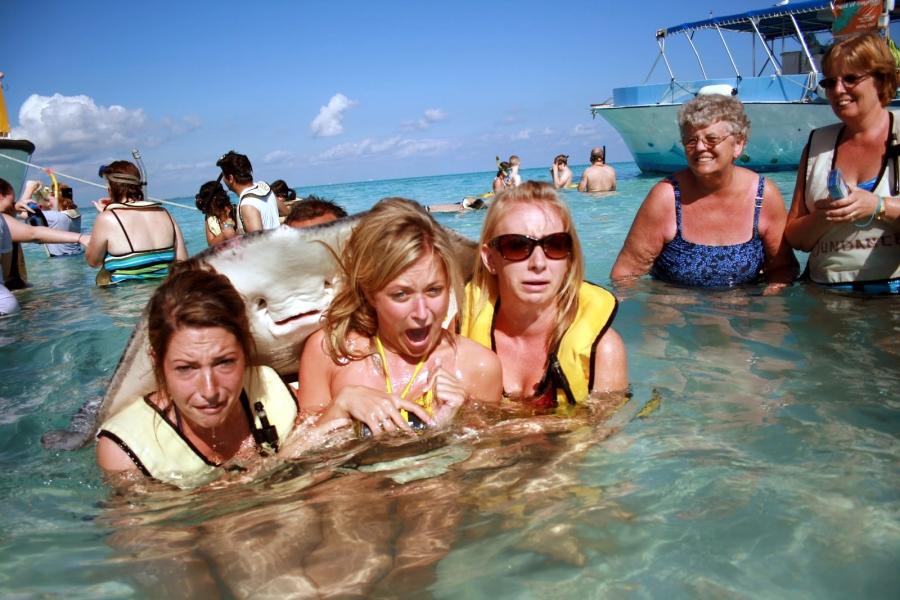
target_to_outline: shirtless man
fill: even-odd
[[[612,167],[605,164],[605,148],[600,147],[596,147],[592,149],[590,157],[591,166],[586,169],[583,174],[578,186],[578,190],[582,192],[597,192],[614,191],[616,188],[616,176],[615,171]]]

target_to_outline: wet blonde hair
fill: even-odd
[[[870,32],[852,36],[835,43],[828,49],[822,60],[822,70],[826,77],[833,77],[837,71],[844,69],[861,74],[871,74],[875,79],[880,103],[885,107],[894,97],[900,80],[894,58],[885,40],[878,33]]]
[[[327,352],[335,362],[360,359],[369,353],[359,354],[351,350],[348,343],[351,332],[370,338],[378,332],[377,315],[370,298],[428,253],[432,253],[442,261],[450,289],[460,307],[462,300],[462,278],[454,258],[453,247],[446,231],[416,202],[401,198],[386,198],[381,200],[363,217],[352,233],[343,250],[342,255],[335,254],[342,277],[342,283],[324,318],[323,327]]]
[[[578,308],[578,293],[584,278],[584,257],[578,236],[568,206],[548,182],[526,181],[521,186],[501,192],[492,203],[485,218],[479,243],[482,248],[495,237],[500,222],[520,205],[532,205],[545,210],[555,211],[562,222],[563,230],[572,236],[572,251],[567,260],[569,268],[557,297],[558,318],[556,327],[550,339],[550,349],[555,348],[574,321]],[[482,294],[482,305],[465,307],[470,323],[483,308],[488,296],[496,297],[498,293],[497,275],[491,274],[482,260],[476,260],[471,284],[489,294]]]
[[[731,134],[745,141],[750,137],[750,120],[746,115],[742,104],[736,97],[717,94],[700,95],[681,106],[678,115],[678,122],[681,136],[683,140],[687,129],[703,128],[718,122],[723,122],[729,125]]]

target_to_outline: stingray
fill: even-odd
[[[351,232],[365,212],[329,223],[304,229],[285,227],[245,235],[206,249],[190,259],[204,263],[228,277],[243,298],[256,348],[255,363],[270,366],[288,381],[296,377],[299,356],[304,342],[319,326],[321,316],[327,309],[339,284],[339,267],[329,248],[339,253]],[[73,450],[84,446],[95,436],[100,424],[134,400],[156,390],[149,348],[147,329],[148,310],[146,306],[117,365],[104,397],[88,399],[73,417],[67,429],[46,432],[42,438],[43,447],[56,450]],[[454,248],[455,259],[464,275],[471,273],[476,255],[474,242],[448,229]]]

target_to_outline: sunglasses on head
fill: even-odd
[[[489,242],[489,246],[495,248],[505,260],[513,262],[527,260],[532,254],[536,246],[540,246],[547,258],[555,260],[565,259],[571,255],[573,241],[571,235],[567,232],[559,232],[537,239],[521,234],[509,234],[497,236]]]
[[[851,89],[853,88],[865,79],[872,75],[868,73],[863,74],[848,74],[836,77],[827,77],[820,80],[819,84],[826,90],[833,90],[837,85],[838,81],[841,81],[846,89]]]

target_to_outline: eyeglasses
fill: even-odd
[[[819,83],[825,90],[833,90],[837,85],[838,81],[842,82],[845,89],[849,90],[855,87],[864,80],[870,77],[872,73],[866,73],[864,74],[848,74],[836,77],[827,77],[820,80]]]
[[[726,139],[734,135],[730,133],[724,136],[706,136],[702,137],[695,136],[683,141],[683,144],[686,149],[691,150],[695,149],[701,140],[703,142],[704,146],[707,150],[712,150]]]
[[[851,89],[855,87],[864,80],[870,77],[872,73],[867,73],[863,74],[848,74],[843,76],[822,78],[819,83],[825,90],[833,90],[837,85],[838,81],[842,82],[845,89]]]
[[[522,234],[510,234],[497,236],[489,242],[489,246],[495,248],[506,261],[517,262],[525,260],[531,256],[536,246],[540,246],[548,259],[557,260],[566,258],[571,255],[573,241],[571,235],[567,232],[559,232],[537,239]]]

